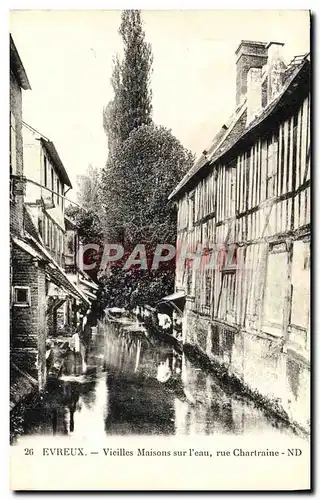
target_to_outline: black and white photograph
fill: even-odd
[[[311,15],[309,10],[51,10],[11,10],[9,16],[8,50],[10,57],[10,354],[10,481],[12,490],[310,490],[311,355],[312,336],[310,327],[311,197],[311,66],[310,41]]]

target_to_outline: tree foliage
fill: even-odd
[[[152,246],[158,243],[174,243],[176,238],[176,212],[172,203],[167,199],[170,193],[192,163],[193,157],[190,152],[185,149],[169,130],[161,126],[147,125],[135,129],[126,141],[120,144],[110,153],[106,167],[102,172],[101,189],[105,196],[101,195],[102,203],[109,220],[115,221],[117,226],[125,227],[125,234],[124,243],[130,247],[138,242]]]
[[[100,283],[104,285],[103,302],[109,307],[122,307],[128,309],[133,309],[137,306],[143,306],[147,304],[154,307],[162,297],[171,293],[174,286],[174,273],[169,272],[165,269],[149,270],[132,269],[126,272],[120,267],[115,266],[107,277],[100,278]]]
[[[77,175],[77,202],[82,208],[75,205],[71,205],[66,208],[66,215],[76,224],[81,242],[84,244],[102,244],[105,233],[105,220],[100,197],[101,169],[89,165],[85,174]]]
[[[78,187],[77,198],[78,203],[82,206],[87,210],[97,210],[97,203],[99,203],[99,195],[100,189],[99,189],[101,178],[101,170],[91,165],[89,165],[87,169],[86,174],[77,176],[77,183]]]
[[[75,224],[78,230],[79,237],[81,241],[84,245],[89,244],[102,244],[104,235],[102,225],[100,220],[95,210],[93,209],[85,210],[73,205],[71,205],[66,208],[66,214]]]

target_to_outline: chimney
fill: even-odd
[[[236,70],[237,74],[236,79],[236,105],[238,106],[242,99],[247,93],[247,77],[248,73],[251,68],[262,68],[267,63],[268,57],[268,53],[266,47],[267,43],[263,42],[251,41],[242,40],[236,52],[237,57],[236,66]]]
[[[262,68],[252,68],[248,70],[247,79],[247,125],[258,115],[262,108]]]
[[[284,43],[278,42],[271,42],[267,44],[268,58],[268,72],[267,95],[267,101],[268,103],[278,95],[283,85],[284,73],[286,69],[286,65],[282,54],[283,50]]]

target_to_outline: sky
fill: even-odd
[[[309,52],[309,15],[307,11],[291,10],[274,11],[172,10],[144,10],[142,14],[147,41],[151,43],[154,59],[151,83],[153,98],[153,118],[155,123],[169,128],[185,147],[198,155],[206,148],[215,134],[232,113],[235,106],[235,52],[241,40],[272,41],[284,42],[284,57],[288,63],[295,55]],[[23,93],[23,120],[53,141],[66,168],[74,188],[69,197],[75,199],[77,175],[85,173],[89,164],[99,168],[104,166],[108,154],[106,137],[102,125],[102,110],[114,96],[110,82],[113,57],[122,50],[122,41],[118,32],[121,11],[94,10],[18,10],[10,12],[10,30],[27,73],[32,89]]]

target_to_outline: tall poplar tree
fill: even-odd
[[[142,125],[148,125],[152,123],[152,95],[150,85],[150,77],[153,59],[151,45],[145,41],[145,34],[142,27],[142,23],[140,11],[136,10],[126,10],[122,12],[119,32],[123,41],[123,58],[121,62],[118,56],[114,59],[113,66],[113,72],[111,81],[114,92],[114,100],[103,110],[103,124],[108,137],[109,147],[110,151],[114,145],[125,141],[129,136],[132,131]]]

